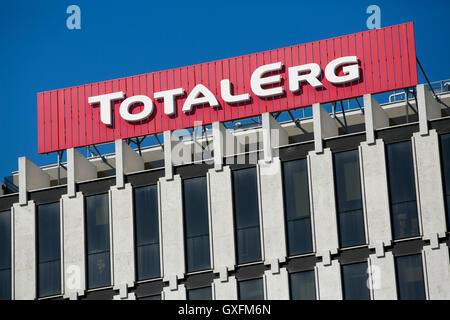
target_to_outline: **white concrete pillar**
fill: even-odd
[[[438,237],[445,237],[446,227],[446,218],[443,189],[440,160],[439,143],[439,138],[436,130],[429,130],[427,135],[421,135],[418,133],[414,133],[412,138],[413,150],[415,154],[416,176],[419,191],[418,204],[419,213],[421,218],[422,230],[424,238],[432,241],[432,247],[438,247]]]
[[[263,233],[263,248],[265,263],[268,264],[277,261],[284,262],[287,254],[285,228],[284,207],[281,162],[278,157],[274,157],[271,163],[267,163],[261,159],[259,162],[259,175],[261,202],[261,214],[262,218],[261,225]]]
[[[13,299],[18,300],[32,300],[36,298],[37,286],[36,271],[37,261],[36,250],[37,246],[36,239],[36,206],[34,201],[28,201],[26,205],[21,205],[16,202],[13,206],[12,216],[13,232],[13,259],[12,263],[13,275]]]
[[[270,113],[263,113],[261,117],[262,117],[262,132],[263,138],[264,160],[266,163],[270,163],[273,159],[273,157],[279,155],[274,151],[279,149],[277,147],[288,144],[288,134],[286,130],[278,123]]]
[[[236,263],[234,227],[233,202],[232,195],[233,193],[231,171],[229,166],[224,166],[221,172],[210,169],[207,175],[209,183],[209,189],[211,225],[212,251],[212,266],[215,272],[227,273],[229,270],[233,270]]]
[[[50,186],[50,179],[49,175],[31,161],[25,157],[18,158],[19,188],[19,205],[27,205],[28,198],[27,196],[27,192],[33,190],[48,187]]]
[[[431,246],[424,246],[423,253],[424,253],[425,271],[428,287],[428,298],[431,300],[450,300],[450,271],[449,248],[445,244],[441,243],[438,248],[433,249]]]
[[[425,86],[424,84],[420,84],[416,86],[417,96],[417,101],[418,105],[417,108],[419,120],[419,131],[420,135],[428,135],[428,120],[439,118],[441,117],[441,107],[440,105]]]
[[[237,279],[233,276],[229,277],[228,277],[226,281],[222,281],[221,279],[214,279],[213,286],[214,301],[215,300],[237,300],[238,298]]]
[[[144,170],[144,161],[142,157],[127,144],[126,144],[124,140],[120,139],[115,141],[116,167],[116,186],[119,188],[123,188],[125,183],[124,179],[124,175],[130,173]]]
[[[214,163],[214,169],[217,171],[221,171],[223,167],[223,160],[226,156],[235,154],[235,152],[237,147],[237,143],[236,139],[230,131],[226,129],[224,125],[220,122],[213,122],[212,126],[213,136]]]
[[[128,293],[124,296],[120,294],[119,295],[115,295],[113,296],[113,300],[136,300],[136,296],[135,293]]]
[[[159,192],[161,213],[160,217],[161,225],[161,230],[162,262],[163,268],[162,272],[164,281],[169,281],[172,289],[176,287],[177,279],[184,278],[185,268],[184,231],[182,192],[182,182],[179,175],[175,175],[171,181],[168,181],[163,178],[159,180],[158,187]]]
[[[366,137],[366,141],[369,145],[375,143],[375,130],[380,128],[389,127],[389,118],[385,111],[381,107],[371,94],[365,94],[363,98],[364,102],[365,121]]]
[[[279,268],[278,272],[270,270],[266,270],[264,274],[265,281],[266,285],[266,296],[268,300],[289,300],[289,277],[286,268]]]
[[[382,252],[384,251],[384,246],[389,245],[392,239],[389,198],[386,163],[385,156],[385,146],[383,141],[378,138],[373,145],[366,142],[362,142],[359,149],[361,168],[361,179],[363,187],[363,202],[365,206],[367,226],[366,225],[368,243],[370,248],[376,248]]]
[[[318,154],[312,151],[308,155],[308,162],[310,182],[312,198],[312,214],[314,230],[316,251],[318,256],[328,256],[325,260],[330,261],[329,253],[336,253],[339,246],[336,208],[335,201],[333,162],[331,150],[329,148],[324,150],[322,154]]]
[[[187,298],[186,289],[184,284],[179,284],[181,285],[177,285],[177,286],[174,290],[169,287],[164,287],[163,290],[163,294],[164,300],[187,300]]]
[[[392,252],[385,252],[384,255],[379,257],[375,254],[369,255],[369,266],[370,274],[369,279],[371,287],[372,299],[377,300],[397,300],[396,277],[394,259]]]
[[[172,134],[170,130],[166,130],[168,131],[164,131],[163,138],[164,136],[164,153],[165,173],[165,178],[170,181],[173,177],[173,172],[172,151],[172,147],[173,149],[172,142]]]
[[[63,232],[62,231],[63,243],[62,247],[63,257],[63,293],[64,297],[74,299],[78,296],[83,295],[86,289],[86,262],[85,239],[84,197],[81,192],[77,192],[75,197],[71,198],[67,195],[63,195],[61,199],[62,217],[61,223]]]
[[[320,262],[316,264],[316,285],[318,293],[318,300],[342,300],[343,298],[342,284],[341,277],[340,264],[338,260],[333,260],[330,265],[325,266],[324,263]]]
[[[88,160],[75,149],[71,148],[67,150],[67,194],[71,197],[76,197],[76,183],[97,178],[97,174],[96,167]]]
[[[116,290],[121,288],[125,293],[127,287],[133,287],[135,280],[135,253],[133,207],[133,192],[131,184],[127,183],[122,189],[113,186],[110,191],[112,224],[112,244],[111,248],[113,257],[113,285]]]
[[[313,113],[313,123],[314,133],[315,153],[323,153],[323,139],[330,137],[337,136],[338,134],[338,125],[335,119],[333,119],[327,111],[322,107],[320,103],[317,103],[312,105]]]

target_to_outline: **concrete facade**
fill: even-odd
[[[63,243],[62,247],[63,255],[63,293],[65,297],[69,297],[74,300],[79,296],[84,295],[86,288],[86,253],[84,219],[85,221],[84,210],[84,197],[81,192],[77,192],[76,196],[72,198],[65,195],[62,198],[62,235]]]
[[[36,207],[34,201],[28,201],[27,205],[14,204],[13,209],[12,221],[13,223],[13,235],[14,243],[13,248],[14,256],[13,260],[14,262],[13,279],[14,289],[13,287],[14,297],[17,300],[28,300],[36,298],[36,289],[37,285],[36,278],[36,227]]]
[[[55,186],[55,179],[46,168],[40,168],[24,157],[19,159],[18,183],[19,191],[12,207],[12,294],[13,299],[36,299],[37,282],[36,239],[36,206],[46,202],[42,195],[63,194],[57,198],[61,207],[61,231],[62,297],[70,299],[87,298],[96,292],[86,288],[85,197],[96,192],[97,184],[103,193],[110,192],[111,286],[97,290],[106,291],[117,300],[137,300],[143,287],[152,287],[152,295],[157,291],[166,300],[183,299],[196,281],[211,286],[214,300],[238,299],[238,282],[248,279],[263,279],[265,299],[290,299],[289,273],[314,270],[318,300],[344,299],[340,264],[350,250],[359,257],[352,262],[368,262],[371,299],[393,300],[398,298],[395,257],[405,255],[422,253],[427,299],[450,299],[449,231],[446,227],[446,220],[439,135],[450,133],[432,122],[441,117],[441,109],[427,89],[418,86],[418,122],[398,125],[390,134],[391,119],[398,116],[405,106],[380,105],[371,95],[364,96],[364,113],[354,112],[353,117],[364,120],[355,124],[366,125],[364,130],[338,137],[343,131],[338,115],[333,117],[319,103],[312,106],[313,118],[304,120],[305,128],[313,127],[314,139],[296,141],[300,131],[293,125],[280,123],[269,113],[263,114],[261,124],[238,137],[219,122],[213,123],[211,140],[214,147],[214,164],[202,164],[193,169],[176,162],[172,153],[174,149],[183,152],[182,156],[190,159],[192,154],[185,153],[184,142],[169,131],[164,132],[164,168],[144,170],[145,158],[122,140],[116,140],[115,169],[110,177],[103,177],[92,159],[87,159],[74,149],[67,150],[67,191],[62,192],[64,185]],[[257,162],[245,165],[257,168],[262,260],[237,266],[234,220],[232,171],[241,167],[225,162],[238,151],[249,156],[250,151],[240,144],[249,137],[264,147]],[[385,146],[398,140],[412,142],[421,235],[393,242],[390,211]],[[361,184],[367,243],[343,250],[339,244],[333,165],[333,150],[359,150]],[[211,268],[194,274],[186,274],[185,260],[182,180],[189,170],[190,176],[199,176],[199,171],[207,177],[210,232]],[[282,162],[306,158],[308,170],[313,252],[289,257],[285,215]],[[152,179],[158,186],[161,278],[136,281],[133,188],[144,185]],[[345,139],[358,141],[344,147],[336,143]],[[0,201],[12,195],[1,195]]]

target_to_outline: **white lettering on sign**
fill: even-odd
[[[259,66],[252,74],[250,82],[251,91],[257,96],[263,98],[280,96],[285,92],[281,85],[283,64],[280,62]],[[325,69],[325,78],[332,84],[340,85],[360,79],[358,60],[356,56],[347,56],[335,59],[329,62]],[[323,84],[319,79],[323,70],[315,62],[288,68],[288,86],[290,91],[295,93],[299,92],[302,83],[306,83],[315,88],[323,88]],[[136,122],[148,118],[154,112],[154,102],[146,95],[137,95],[126,98],[120,105],[120,115],[125,121]],[[219,106],[218,100],[208,88],[202,84],[197,84],[188,95],[182,107],[182,112],[189,113],[195,106],[206,105],[215,108]],[[90,105],[99,105],[101,122],[107,125],[112,125],[112,101],[125,99],[124,92],[116,92],[87,98]],[[169,90],[154,92],[154,99],[163,99],[164,113],[168,115],[176,114],[176,97],[184,96],[185,91],[182,87]],[[229,79],[223,79],[220,83],[221,98],[228,103],[244,103],[250,100],[250,96],[247,92],[239,95],[233,95],[232,84]],[[130,108],[136,104],[141,104],[145,107],[138,113],[131,113]],[[338,74],[341,68],[342,75]]]

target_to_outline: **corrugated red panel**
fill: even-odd
[[[325,103],[358,97],[368,93],[373,94],[417,85],[417,74],[413,22],[284,48],[191,66],[69,88],[40,93],[37,96],[38,118],[38,135],[39,153],[47,153],[70,148],[109,142],[122,138],[129,138],[158,133],[168,130],[190,128],[199,122],[206,126],[214,121],[228,121],[258,115],[265,112],[275,112],[308,106],[314,103]],[[112,126],[107,126],[100,121],[99,105],[92,106],[88,102],[89,97],[123,90],[127,98],[136,95],[147,95],[154,101],[154,111],[148,119],[134,123],[130,123],[122,119],[119,113],[120,101],[113,101],[112,106]],[[260,66],[281,61],[284,67],[280,72],[272,72],[281,75],[284,94],[279,97],[260,98],[251,91],[250,80],[252,72]],[[360,80],[340,86],[330,83],[324,76],[325,68],[330,61],[336,58],[357,55],[360,66]],[[302,82],[299,92],[293,93],[289,90],[288,75],[288,68],[308,63],[318,63],[322,70],[321,80],[324,87],[316,89]],[[188,95],[195,86],[200,83],[207,87],[216,97],[219,103],[219,108],[212,108],[207,104],[195,107],[188,113],[182,112],[183,105]],[[186,94],[176,98],[175,114],[170,116],[165,115],[163,100],[154,100],[154,92],[182,87]],[[232,90],[235,95],[249,93],[251,98],[250,102],[235,104],[229,104],[223,101],[219,82],[224,79],[229,79],[232,84]],[[135,105],[130,109],[134,114],[142,110],[142,105]]]

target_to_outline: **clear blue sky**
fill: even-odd
[[[450,9],[450,0],[366,1],[230,1],[139,1],[135,0],[119,1],[56,0],[50,1],[0,0],[0,37],[1,41],[0,60],[0,179],[17,169],[17,157],[26,156],[36,163],[42,165],[56,162],[56,154],[39,155],[37,149],[37,115],[36,92],[44,91],[204,62],[333,37],[366,30],[366,8],[373,3],[381,8],[381,27],[414,21],[417,53],[431,81],[450,79],[450,23],[448,16]],[[68,30],[66,26],[66,7],[76,3],[81,9],[81,30]],[[419,81],[424,82],[424,78],[419,75]]]

